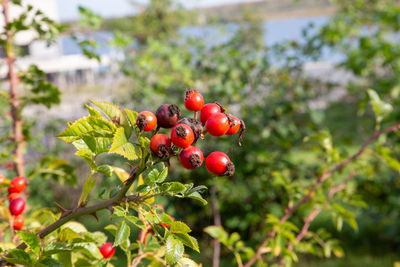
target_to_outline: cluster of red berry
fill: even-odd
[[[27,183],[24,177],[17,176],[11,180],[10,185],[8,189],[9,211],[13,215],[12,226],[14,230],[21,230],[24,225],[24,219],[21,215],[25,209],[25,201],[22,197],[20,193],[24,191],[26,187]],[[6,184],[7,180],[4,176],[0,175],[0,184]]]
[[[184,168],[192,170],[201,166],[204,160],[203,153],[198,147],[194,146],[199,138],[203,139],[207,133],[213,136],[232,135],[240,131],[239,136],[239,145],[245,129],[244,122],[233,116],[225,113],[225,109],[219,103],[209,103],[204,105],[204,100],[202,95],[196,90],[190,90],[186,92],[184,103],[187,110],[195,112],[194,118],[185,118],[181,119],[181,113],[179,107],[174,104],[164,104],[159,107],[154,115],[151,111],[143,111],[139,113],[136,122],[137,127],[143,132],[151,131],[155,129],[155,133],[150,142],[150,150],[157,156],[161,158],[168,157],[175,154],[174,147],[183,149],[179,152],[179,161]],[[227,175],[232,177],[235,169],[234,165],[225,153],[216,151],[211,153],[206,159],[206,167],[209,172],[216,175],[221,176]],[[172,128],[169,138],[166,134],[158,133],[160,128]],[[200,111],[200,122],[197,118],[197,111]],[[175,146],[171,147],[171,142]]]

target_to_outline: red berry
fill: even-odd
[[[110,258],[114,255],[115,251],[115,247],[113,247],[113,244],[109,242],[108,242],[104,244],[99,248],[99,249],[104,258]]]
[[[136,122],[137,127],[142,131],[150,131],[154,129],[156,127],[157,123],[157,119],[155,115],[152,112],[148,111],[143,111],[138,114]]]
[[[226,133],[226,135],[232,135],[239,131],[239,130],[241,127],[241,121],[237,118],[233,116],[231,116],[232,122],[231,122],[229,130]]]
[[[158,126],[162,127],[163,128],[171,128],[177,124],[181,116],[180,110],[178,106],[174,104],[163,104],[158,108],[156,112],[157,122]]]
[[[234,173],[235,169],[234,165],[230,160],[228,156],[225,153],[216,151],[218,152],[212,152],[206,159],[206,167],[209,172],[216,175],[221,176],[227,175],[231,177]]]
[[[23,228],[24,224],[24,218],[22,216],[18,215],[19,216],[14,216],[13,219],[13,229],[16,230],[21,230]]]
[[[204,101],[203,97],[198,91],[194,90],[188,90],[190,91],[186,91],[185,100],[184,99],[184,104],[187,109],[191,111],[198,111],[202,109],[204,105]]]
[[[9,193],[19,193],[23,191],[26,187],[26,181],[24,177],[17,176],[11,180],[11,184],[9,189],[8,190]]]
[[[171,225],[167,223],[159,223],[160,228],[161,227],[165,226],[163,227],[169,228]],[[174,217],[171,216],[171,215],[167,215],[172,219],[170,220],[175,221]]]
[[[20,197],[15,199],[10,202],[9,209],[12,215],[19,215],[24,212],[25,206],[25,200],[22,198]]]
[[[167,135],[163,134],[157,134],[153,136],[150,142],[150,147],[151,151],[159,157],[161,158],[166,157],[167,157],[172,153],[171,146],[171,141],[169,137]]]
[[[8,195],[8,198],[9,202],[10,202],[15,199],[20,197],[20,194],[18,193],[12,193]]]
[[[225,134],[228,131],[230,127],[230,122],[226,114],[222,113],[214,113],[207,121],[205,125],[205,127],[208,133],[214,136],[221,136]]]
[[[201,166],[204,160],[204,157],[202,151],[197,147],[193,146],[189,146],[181,151],[179,155],[179,160],[183,167],[187,169],[192,170],[197,168]]]
[[[200,115],[200,121],[204,126],[209,117],[215,113],[219,113],[222,112],[221,107],[221,106],[215,103],[209,103],[205,105],[204,106],[201,110]]]
[[[5,176],[1,175],[0,176],[0,184],[2,184],[6,183],[6,179]]]
[[[193,143],[194,139],[194,134],[192,130],[188,125],[184,124],[178,124],[172,129],[171,134],[171,140],[174,145],[181,148],[185,148],[190,146]]]

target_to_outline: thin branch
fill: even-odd
[[[9,92],[10,96],[9,100],[11,117],[12,117],[12,130],[13,134],[11,138],[15,145],[14,152],[14,169],[16,172],[17,176],[24,176],[25,172],[24,167],[24,138],[22,129],[23,121],[20,116],[19,107],[20,109],[20,102],[18,98],[18,87],[19,81],[18,76],[15,70],[15,57],[13,49],[13,35],[10,29],[5,28],[5,44],[6,56],[5,60],[8,66],[8,76],[10,87]],[[3,0],[2,3],[4,25],[10,25],[10,20],[9,16],[10,0]]]
[[[215,186],[213,186],[210,191],[212,199],[212,212],[214,219],[214,225],[217,226],[221,226],[221,218],[219,208],[218,200],[216,196],[216,190]],[[213,267],[219,267],[220,259],[220,254],[221,244],[219,240],[220,239],[214,239],[214,243],[213,260]]]
[[[398,122],[391,126],[380,131],[374,131],[370,137],[361,147],[357,152],[346,159],[337,165],[327,172],[323,173],[317,180],[310,190],[306,196],[302,199],[294,206],[286,209],[284,215],[281,217],[280,222],[281,224],[288,220],[289,217],[301,206],[306,203],[311,199],[313,194],[320,185],[327,179],[332,176],[335,172],[339,171],[362,154],[370,144],[374,142],[378,137],[384,134],[398,130],[400,127],[400,122]],[[261,244],[258,248],[255,254],[243,267],[249,267],[255,263],[257,259],[261,259],[263,252],[264,247],[268,244],[269,240],[275,236],[275,230],[273,227],[267,234],[265,238]]]

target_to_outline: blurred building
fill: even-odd
[[[101,82],[102,74],[110,72],[111,64],[111,51],[109,48],[105,49],[99,49],[100,62],[94,59],[89,59],[83,55],[79,47],[71,37],[67,36],[62,36],[49,46],[46,41],[38,40],[35,31],[24,31],[19,33],[15,37],[15,43],[20,53],[16,62],[16,67],[20,70],[25,70],[32,64],[36,65],[45,72],[50,81],[58,85],[61,89],[82,84],[94,84],[96,80]],[[35,8],[43,12],[46,16],[59,23],[59,18],[56,0],[22,0],[23,6],[31,5]],[[10,5],[10,20],[19,16],[23,12],[24,8],[14,5]],[[94,38],[100,42],[106,44],[107,33],[95,33]],[[0,64],[0,78],[3,79],[7,76],[7,69],[6,64]],[[4,29],[4,20],[2,14],[0,14],[0,27]],[[0,51],[0,57],[4,58],[5,54],[4,47]]]

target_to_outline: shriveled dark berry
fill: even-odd
[[[158,108],[156,112],[157,122],[158,126],[164,128],[171,128],[177,124],[181,116],[181,114],[180,110],[178,106],[174,104],[163,104]]]

